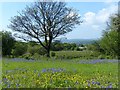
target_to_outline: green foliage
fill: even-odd
[[[103,53],[104,53],[104,51],[101,47],[100,45],[100,41],[97,41],[92,44],[87,45],[87,50],[93,51],[97,51]]]
[[[51,47],[51,50],[54,51],[59,51],[63,50],[64,47],[63,47],[62,43],[53,43]]]
[[[30,41],[27,43],[31,46],[39,45],[34,41]]]
[[[120,48],[118,47],[119,43],[119,35],[120,37],[119,33],[120,35],[119,29],[120,23],[119,25],[120,17],[119,15],[115,15],[111,17],[110,20],[110,21],[106,30],[105,32],[104,30],[103,37],[99,41],[91,45],[88,45],[88,50],[94,50],[102,53],[101,54],[99,57],[99,58],[103,58],[102,56],[104,54],[107,56],[112,56],[110,57],[109,58],[110,58],[113,57],[111,58],[115,58],[119,56],[118,52],[119,54],[120,52]],[[105,58],[108,58],[108,57],[104,57]]]
[[[15,43],[15,39],[13,38],[11,33],[6,31],[7,32],[1,32],[2,34],[2,54],[3,56],[10,55],[11,55],[11,52],[13,48]]]
[[[105,55],[100,55],[99,54],[98,59],[105,59]]]
[[[47,52],[42,46],[39,51],[39,54],[42,55],[46,55],[46,51]]]
[[[30,53],[26,53],[21,56],[18,57],[20,58],[24,58],[28,60],[32,59],[32,55]]]
[[[113,57],[109,55],[109,56],[104,57],[107,59],[112,59],[116,57],[114,57]],[[116,58],[116,59],[117,59],[118,58]]]
[[[62,43],[58,40],[57,40],[53,42],[51,46],[51,50],[53,51],[57,51],[68,50],[76,50],[74,49],[78,46],[74,43],[69,44],[71,43]]]
[[[28,52],[32,55],[36,54],[34,53],[39,53],[40,47],[41,46],[36,45],[34,46],[28,46]]]
[[[107,55],[117,56],[118,54],[118,32],[114,30],[113,30],[109,32],[106,32],[100,42],[100,45],[101,47]]]
[[[33,46],[29,45],[28,48],[28,53],[29,53],[33,56],[35,55],[33,54],[42,55],[46,55],[46,51],[43,47],[39,45],[35,45]]]
[[[55,57],[55,52],[51,52],[51,56],[54,57]]]
[[[27,47],[26,43],[22,42],[16,42],[14,48],[13,50],[12,48],[12,55],[16,57],[21,56],[27,52]]]
[[[38,60],[40,60],[41,57],[40,54],[36,53],[33,55],[33,59]]]
[[[80,48],[78,47],[75,48],[76,51],[80,51]]]

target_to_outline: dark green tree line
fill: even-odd
[[[15,39],[13,38],[11,33],[6,31],[7,32],[3,32],[2,30],[1,34],[2,32],[2,54],[3,56],[10,55],[11,55],[11,52],[15,44]]]

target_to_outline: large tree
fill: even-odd
[[[120,36],[120,15],[116,14],[117,15],[113,15],[110,19],[110,22],[108,23],[108,27],[106,31],[105,31],[101,40],[100,43],[101,48],[105,51],[105,53],[115,57],[115,56],[119,56],[118,57],[120,60],[120,46],[119,48],[120,42],[119,40]]]
[[[19,15],[15,16],[11,19],[11,24],[8,26],[13,30],[19,32],[16,36],[25,40],[30,40],[31,37],[33,41],[34,40],[37,41],[46,49],[47,53],[47,57],[50,57],[50,49],[53,38],[54,39],[59,36],[67,33],[71,31],[75,26],[76,25],[81,23],[79,14],[78,14],[76,10],[67,7],[65,2],[56,2],[50,1],[52,2],[36,2],[32,5],[31,6],[27,6]],[[43,39],[45,43],[42,42]]]

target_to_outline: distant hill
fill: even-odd
[[[77,45],[82,44],[91,44],[95,42],[96,41],[98,40],[96,39],[61,39],[61,42],[64,43],[76,43]]]

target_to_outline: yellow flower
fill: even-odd
[[[39,82],[39,80],[36,81]]]
[[[7,77],[10,78],[10,76]]]
[[[85,83],[85,81],[82,82]]]

